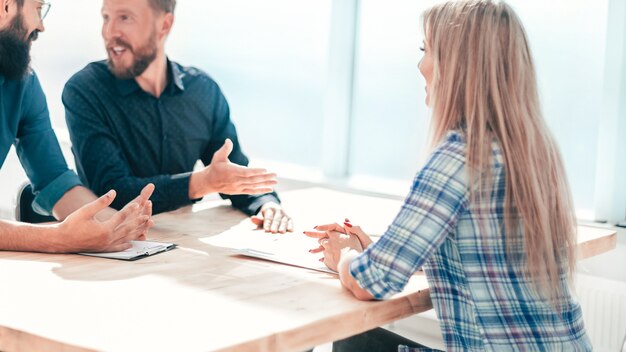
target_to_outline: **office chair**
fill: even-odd
[[[35,196],[32,190],[32,187],[30,183],[24,183],[19,188],[16,200],[15,219],[22,222],[31,223],[56,222],[57,221],[54,217],[50,216],[46,216],[39,214],[35,212],[32,206]]]

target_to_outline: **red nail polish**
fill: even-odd
[[[344,225],[351,228],[353,226],[348,222],[344,222]]]
[[[349,219],[345,218],[344,222],[347,223],[351,222],[350,221]]]

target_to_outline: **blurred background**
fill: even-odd
[[[178,0],[176,22],[167,46],[170,59],[203,69],[218,82],[226,95],[245,151],[256,164],[267,164],[280,175],[338,182],[404,195],[424,156],[430,113],[424,103],[424,82],[417,68],[423,36],[420,21],[422,11],[437,1],[429,0],[302,0],[298,1],[280,0]],[[545,116],[563,153],[576,205],[581,217],[591,220],[623,221],[626,213],[626,173],[615,165],[626,164],[622,156],[609,161],[603,144],[610,140],[618,140],[624,129],[626,91],[624,81],[624,12],[614,20],[615,7],[624,7],[622,0],[511,0],[510,4],[516,9],[527,29],[536,63]],[[65,82],[86,63],[106,58],[101,34],[100,0],[55,1],[45,22],[46,30],[33,46],[33,67],[38,72],[48,99],[52,121],[63,143],[66,139],[64,112],[60,97]],[[614,203],[622,207],[606,211],[603,206]],[[621,126],[614,126],[614,121],[619,115]],[[609,174],[620,181],[611,183]]]
[[[423,36],[420,21],[421,12],[437,0],[178,0],[174,28],[167,45],[168,56],[179,63],[198,67],[213,77],[225,92],[245,152],[256,165],[262,165],[284,177],[334,184],[401,196],[406,193],[426,151],[430,112],[424,104],[424,82],[417,68]],[[544,113],[563,155],[580,220],[611,225],[624,220],[626,213],[626,29],[626,1],[620,0],[510,0],[526,27],[535,59]],[[106,58],[101,34],[100,0],[63,0],[54,2],[45,23],[47,29],[33,45],[33,67],[38,73],[47,96],[53,123],[69,163],[73,164],[60,94],[66,81],[89,62]],[[618,250],[581,265],[584,271],[626,284],[626,240],[621,233]],[[13,151],[0,172],[3,202],[0,206],[3,216],[11,216],[11,198],[25,177]],[[626,330],[623,318],[619,323]]]

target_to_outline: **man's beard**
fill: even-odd
[[[113,45],[108,45],[108,47],[120,46],[123,47],[133,55],[133,60],[130,67],[117,67],[111,57],[111,53],[109,51],[108,67],[114,76],[119,79],[132,79],[143,74],[152,62],[156,59],[157,53],[157,45],[155,32],[153,32],[145,45],[135,50],[126,42],[120,39],[116,39]]]
[[[0,31],[0,74],[10,80],[19,80],[23,78],[29,70],[30,60],[30,54],[31,42],[37,39],[39,30],[35,30],[27,37],[27,30],[24,25],[22,13],[18,13],[12,21],[7,29]]]

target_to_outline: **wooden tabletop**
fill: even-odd
[[[609,251],[616,248],[617,244],[617,231],[606,229],[587,226],[578,226],[578,260],[586,259]]]
[[[156,225],[149,238],[178,244],[178,249],[132,262],[128,262],[74,255],[53,255],[7,252],[0,252],[0,351],[70,351],[77,350],[142,351],[301,351],[316,345],[349,336],[431,308],[426,279],[421,275],[415,275],[403,293],[383,302],[360,302],[342,289],[335,275],[233,255],[224,249],[212,246],[206,240],[218,234],[252,231],[254,227],[246,216],[231,208],[226,201],[214,200],[155,217]],[[280,193],[284,205],[294,218],[297,227],[291,236],[302,236],[302,231],[317,224],[341,221],[346,217],[372,234],[382,233],[402,205],[399,200],[360,195],[320,188],[305,188]],[[615,247],[615,234],[605,230],[593,230],[580,236],[582,257],[596,255]],[[271,236],[258,231],[259,236]]]

